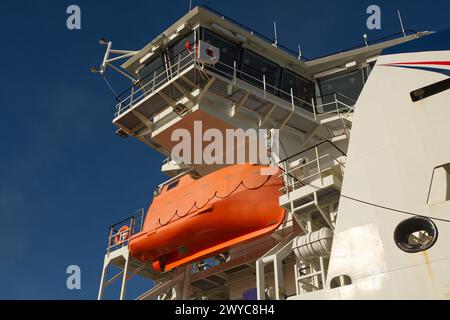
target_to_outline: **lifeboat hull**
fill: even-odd
[[[284,219],[285,211],[279,205],[279,190],[283,184],[278,172],[269,176],[261,174],[262,166],[250,165],[237,165],[220,170],[198,180],[194,180],[190,177],[182,177],[177,186],[170,189],[166,187],[159,196],[155,197],[146,218],[143,231],[130,239],[130,251],[131,255],[143,261],[152,261],[155,270],[162,271],[168,271],[179,266],[210,257],[235,245],[263,236],[277,229]]]

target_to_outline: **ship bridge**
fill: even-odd
[[[196,120],[203,122],[203,131],[213,127],[222,130],[229,128],[272,128],[281,129],[287,140],[303,141],[299,148],[309,142],[337,138],[346,132],[337,129],[337,119],[341,128],[342,118],[348,124],[355,99],[341,92],[334,92],[331,88],[322,92],[317,88],[314,73],[320,71],[322,63],[316,63],[309,67],[308,62],[250,30],[246,29],[203,7],[197,7],[123,64],[122,69],[134,78],[133,85],[118,97],[113,122],[119,129],[119,135],[136,137],[151,147],[168,156],[174,144],[170,139],[173,130],[180,127],[187,128]],[[199,54],[208,46],[218,49],[218,60],[211,63]],[[209,173],[209,168],[198,166],[198,172],[202,175]],[[167,172],[176,167],[168,160],[166,164]],[[358,76],[361,81],[364,75],[362,71]],[[326,122],[328,130],[320,126]]]
[[[119,67],[113,67],[132,80],[132,85],[117,97],[113,122],[118,128],[118,134],[124,137],[132,136],[169,157],[174,144],[170,138],[174,129],[182,127],[192,131],[193,121],[202,121],[204,131],[210,128],[222,130],[229,128],[272,128],[281,129],[285,140],[286,149],[290,149],[290,140],[296,141],[294,152],[325,139],[336,141],[347,139],[354,105],[380,52],[383,48],[416,38],[417,34],[380,43],[309,61],[299,53],[292,52],[279,44],[206,7],[196,7],[138,52],[113,50],[110,42],[101,72],[114,61],[125,57],[130,58]],[[168,159],[163,170],[172,176],[184,171]],[[208,167],[197,165],[198,172],[202,175],[212,172]],[[211,47],[217,49],[217,56],[213,59],[206,54]],[[111,53],[118,53],[124,55],[110,59]]]
[[[228,129],[278,129],[281,144],[280,157],[285,187],[280,190],[280,204],[288,213],[281,227],[272,234],[256,241],[236,246],[223,253],[222,258],[210,257],[217,262],[208,268],[203,260],[194,264],[195,272],[188,266],[160,276],[155,274],[149,265],[140,263],[128,254],[128,243],[119,240],[118,251],[111,250],[111,240],[125,232],[111,227],[99,298],[106,286],[123,275],[122,299],[125,295],[125,286],[129,271],[157,281],[156,287],[139,297],[145,299],[166,297],[177,291],[176,297],[239,298],[245,289],[258,287],[258,299],[269,297],[281,299],[325,288],[330,245],[336,223],[340,192],[356,102],[381,52],[385,48],[423,36],[419,33],[386,39],[325,57],[312,60],[305,59],[301,52],[294,52],[246,27],[206,7],[196,7],[139,51],[115,50],[110,42],[102,40],[107,50],[101,67],[93,70],[103,74],[108,67],[131,80],[131,86],[116,98],[113,122],[120,137],[134,137],[167,157],[161,169],[173,179],[160,186],[159,190],[188,174],[202,177],[221,167],[202,163],[185,164],[170,158],[171,152],[176,143],[171,139],[175,129],[184,129],[195,135],[195,122],[202,122],[201,133],[213,128],[224,132]],[[301,248],[314,238],[322,246],[322,250],[312,250],[307,258]],[[110,264],[125,270],[108,282],[105,278],[106,270]],[[344,285],[346,280],[337,278],[337,285]],[[127,60],[119,66],[113,65],[123,58]]]

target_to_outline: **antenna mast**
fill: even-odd
[[[278,41],[277,32],[277,28],[276,21],[274,21],[273,26],[274,24],[274,29],[275,43],[272,45],[275,47],[277,47]]]
[[[400,23],[404,37],[406,37],[406,33],[404,27],[401,14],[399,8],[397,11]]]

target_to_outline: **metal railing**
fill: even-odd
[[[299,152],[279,162],[282,172],[281,176],[286,184],[279,190],[284,194],[288,193],[306,186],[311,186],[320,190],[324,185],[324,178],[329,175],[333,174],[333,169],[335,168],[339,169],[339,173],[342,177],[344,172],[346,159],[346,155],[343,151],[330,141],[326,140]],[[330,153],[328,148],[328,153],[322,153],[318,150],[323,144],[328,144],[340,154],[343,156],[337,157]],[[308,156],[313,152],[313,158],[311,161]],[[313,181],[315,184],[311,185]],[[297,160],[298,164],[295,163]]]
[[[139,209],[130,217],[123,220],[109,227],[109,234],[108,239],[107,254],[125,246],[128,246],[130,238],[134,235],[142,231],[143,226],[144,222],[144,216],[145,214],[144,209]]]
[[[195,54],[196,50],[194,45],[191,51],[185,50],[189,53],[183,57],[180,57],[184,51],[178,55],[176,63],[170,65],[170,67],[159,72],[155,71],[151,74],[141,79],[130,88],[116,98],[120,101],[116,106],[115,118],[119,116],[132,107],[132,106],[140,101],[149,94],[153,94],[161,87],[171,79],[179,75],[195,62]]]
[[[209,66],[206,69],[219,75],[225,78],[231,79],[234,84],[238,78],[263,90],[264,97],[266,97],[268,93],[287,101],[292,104],[296,108],[300,108],[308,111],[312,113],[316,112],[313,102],[309,102],[295,96],[293,92],[293,88],[290,88],[290,92],[286,92],[278,86],[272,85],[265,74],[262,74],[261,78],[258,78],[243,71],[238,68],[235,60],[232,66],[219,61],[215,65]]]
[[[316,120],[324,116],[332,114],[341,114],[346,117],[353,112],[356,101],[348,97],[341,93],[333,93],[311,99],[311,102],[306,101],[294,95],[292,87],[288,93],[278,86],[275,86],[269,83],[265,74],[259,79],[239,69],[236,62],[231,66],[219,61],[214,65],[206,68],[215,73],[231,80],[236,83],[237,79],[240,79],[258,87],[263,90],[265,96],[271,94],[289,102],[296,108],[301,108],[313,114]],[[313,102],[319,98],[324,98],[329,96],[332,97],[331,101],[326,103],[316,104]]]
[[[200,70],[206,70],[222,77],[236,83],[238,78],[263,90],[263,93],[265,97],[269,94],[284,100],[291,104],[294,110],[303,109],[313,114],[315,119],[334,113],[343,114],[347,115],[353,111],[354,100],[339,93],[332,94],[333,98],[331,102],[316,105],[313,98],[308,102],[294,95],[294,90],[290,87],[290,92],[286,92],[278,86],[272,84],[264,73],[260,79],[239,69],[235,60],[232,66],[220,61],[213,65],[204,66],[199,63],[195,55],[196,49],[194,45],[191,51],[185,50],[169,61],[170,67],[158,73],[156,71],[140,80],[126,91],[116,98],[120,101],[116,106],[115,118],[119,116],[129,109],[148,95],[153,95],[165,84],[179,76],[185,70],[194,64],[199,66]]]
[[[332,93],[316,97],[316,101],[320,100],[328,102],[323,102],[315,106],[317,114],[321,116],[332,114],[344,114],[342,115],[347,116],[354,111],[354,107],[356,103],[355,100],[339,92],[334,92]]]

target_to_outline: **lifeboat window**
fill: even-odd
[[[396,227],[394,234],[394,240],[399,249],[408,253],[415,253],[427,250],[434,245],[438,236],[437,226],[428,218],[417,216],[403,221]]]
[[[173,189],[178,186],[179,182],[179,181],[180,180],[176,181],[168,185],[166,190],[168,191],[172,189]]]

